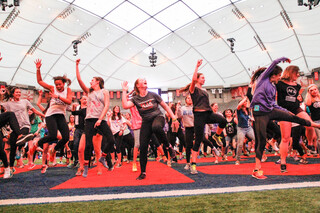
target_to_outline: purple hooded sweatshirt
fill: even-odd
[[[270,81],[270,74],[276,66],[279,63],[288,60],[288,58],[283,57],[275,60],[272,63],[261,75],[257,80],[257,82],[251,103],[251,108],[253,108],[253,111],[260,112],[270,112],[275,108],[287,111],[287,110],[279,106],[275,103],[276,93],[276,86],[272,83]]]

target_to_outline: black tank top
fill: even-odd
[[[194,93],[190,93],[193,103],[193,110],[198,109],[204,110],[207,111],[212,111],[212,110],[210,106],[209,100],[209,96],[206,90],[195,87]]]
[[[315,101],[317,102],[313,102],[310,106],[308,106],[310,110],[311,114],[311,118],[313,121],[317,121],[320,120],[320,101]]]
[[[231,118],[233,119],[229,122],[227,121],[226,127],[225,127],[227,135],[227,136],[232,137],[237,134],[237,126],[235,122],[234,123],[234,118]]]
[[[297,99],[297,95],[298,97],[301,86],[298,84],[294,86],[293,85],[289,85],[283,82],[284,81],[279,81],[277,85],[276,84],[277,92],[278,92],[277,99],[278,105],[286,109],[295,114],[297,114],[297,110],[299,109],[300,105],[299,101]]]

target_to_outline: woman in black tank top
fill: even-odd
[[[283,73],[281,79],[277,85],[278,99],[278,105],[284,108],[301,118],[311,121],[311,119],[306,112],[301,109],[299,101],[296,99],[299,94],[301,86],[296,82],[299,76],[299,67],[291,65],[286,68]],[[288,145],[290,140],[291,134],[291,130],[292,126],[291,122],[284,121],[280,121],[281,135],[282,138],[280,146],[281,162],[281,172],[287,172],[286,167],[286,159],[288,151]],[[310,145],[310,142],[312,142],[314,135],[314,128],[306,126],[306,135]]]
[[[202,88],[205,82],[205,78],[202,73],[198,73],[198,69],[202,63],[202,59],[198,61],[193,75],[192,82],[185,87],[180,90],[181,92],[185,91],[189,91],[193,102],[194,119],[194,123],[195,141],[192,152],[191,174],[197,174],[196,166],[196,162],[200,145],[203,139],[204,135],[204,130],[205,124],[219,123],[219,125],[216,132],[213,136],[213,138],[219,146],[223,146],[223,137],[219,136],[223,133],[222,132],[226,125],[226,119],[222,116],[213,112],[210,105],[209,100],[209,96],[205,89]]]

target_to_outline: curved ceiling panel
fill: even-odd
[[[308,7],[298,6],[297,1],[289,0],[221,0],[217,1],[207,0],[196,1],[190,0],[115,0],[111,1],[93,0],[30,0],[21,2],[19,7],[7,7],[0,14],[0,49],[3,59],[0,64],[1,81],[5,81],[10,84],[21,84],[39,87],[36,81],[36,77],[34,61],[39,57],[43,63],[41,70],[43,79],[50,84],[53,76],[66,74],[73,81],[71,89],[80,89],[75,76],[75,60],[80,58],[81,62],[79,66],[82,78],[88,85],[92,77],[101,75],[105,80],[105,88],[113,90],[121,89],[121,81],[127,80],[131,86],[138,77],[145,77],[150,88],[179,88],[190,83],[197,60],[203,58],[203,64],[199,70],[205,74],[207,87],[227,87],[247,84],[253,71],[259,67],[269,65],[274,59],[284,56],[291,58],[293,64],[298,65],[303,72],[310,74],[313,68],[320,67],[320,21],[319,6],[314,6],[310,11]],[[156,57],[155,67],[151,67],[150,56],[153,47]],[[82,42],[74,46],[75,40]],[[8,0],[9,5],[14,0]]]

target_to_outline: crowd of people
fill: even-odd
[[[79,68],[80,59],[76,60],[76,78],[84,94],[78,102],[72,100],[71,81],[65,76],[55,76],[52,85],[43,81],[41,75],[42,60],[35,60],[37,83],[50,93],[50,99],[45,108],[41,105],[43,92],[39,91],[38,107],[40,111],[36,110],[29,101],[21,98],[21,90],[17,87],[1,87],[0,142],[0,158],[2,165],[3,178],[12,178],[16,168],[27,166],[29,170],[35,167],[34,159],[38,156],[42,156],[42,173],[46,173],[51,161],[53,166],[57,164],[57,159],[64,160],[68,168],[77,168],[76,176],[82,176],[86,178],[92,165],[96,163],[98,175],[102,175],[104,167],[110,172],[114,169],[121,169],[123,163],[132,163],[132,172],[140,172],[137,181],[147,178],[147,161],[152,154],[157,161],[162,161],[170,167],[179,160],[186,158],[185,168],[193,175],[197,174],[197,161],[200,154],[213,156],[213,162],[217,164],[220,160],[227,160],[228,152],[235,161],[235,166],[240,165],[242,157],[255,153],[255,165],[251,176],[257,179],[265,179],[262,168],[262,162],[266,161],[266,151],[271,149],[281,157],[278,162],[281,174],[287,172],[286,159],[289,154],[301,164],[307,164],[310,153],[316,155],[319,151],[320,129],[320,96],[318,88],[314,83],[308,86],[305,101],[303,101],[301,85],[297,83],[300,71],[298,66],[290,65],[284,71],[277,64],[283,62],[292,62],[287,58],[275,59],[269,67],[259,68],[252,76],[247,94],[240,99],[236,109],[227,109],[222,113],[218,112],[218,103],[210,103],[209,95],[203,87],[206,77],[197,71],[203,62],[198,59],[191,83],[180,89],[180,92],[186,92],[185,103],[165,103],[158,94],[148,91],[147,80],[141,77],[135,81],[133,89],[129,91],[128,81],[122,82],[122,106],[116,106],[110,109],[109,91],[104,88],[104,80],[100,77],[93,77],[88,88],[81,78]],[[121,113],[121,109],[130,109],[130,113]],[[23,156],[27,157],[28,164],[24,166]],[[67,110],[71,112],[67,123],[66,116]]]

